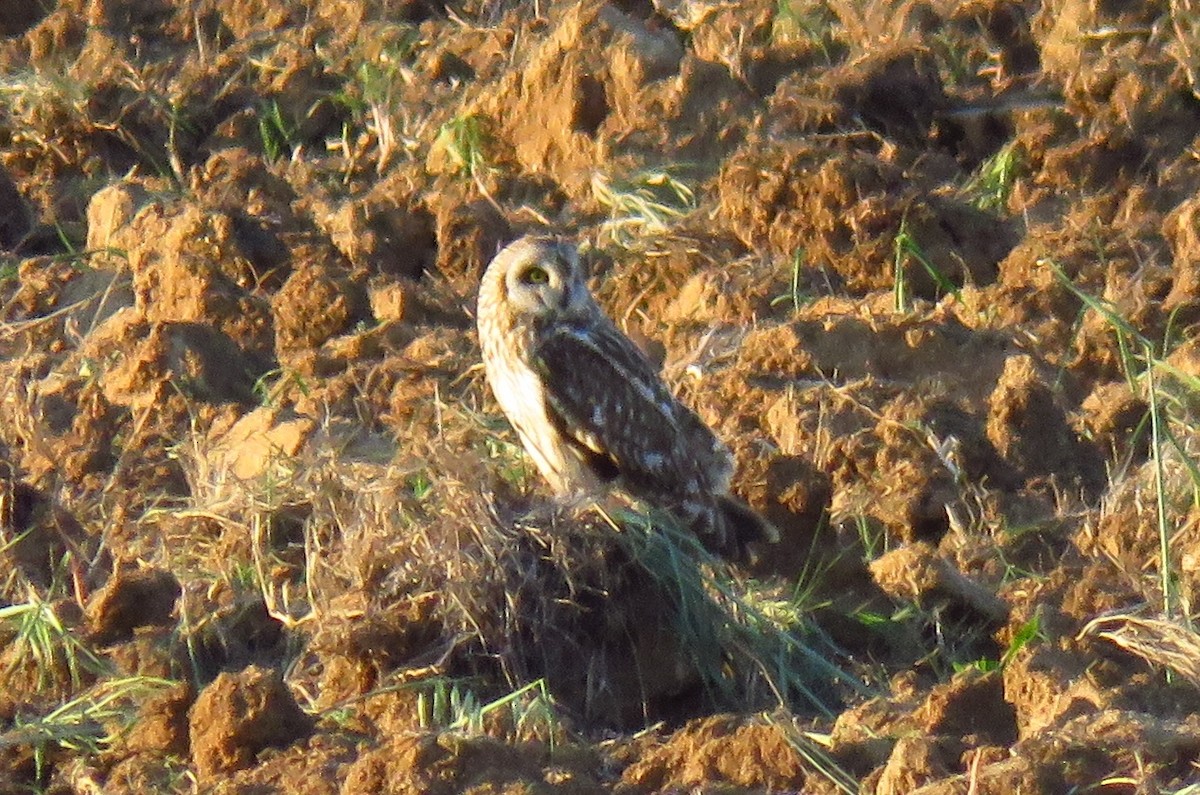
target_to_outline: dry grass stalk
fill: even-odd
[[[1143,617],[1130,614],[1119,614],[1099,617],[1091,621],[1082,629],[1076,638],[1095,637],[1105,639],[1129,653],[1141,658],[1155,667],[1164,668],[1200,687],[1200,634],[1191,628],[1170,620]]]

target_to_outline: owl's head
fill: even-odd
[[[586,286],[585,275],[575,246],[559,237],[526,236],[514,241],[499,252],[489,265],[481,285],[481,302],[489,292],[513,313],[528,318],[559,317],[577,312],[587,312],[594,303]]]

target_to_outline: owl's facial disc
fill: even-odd
[[[539,246],[527,256],[517,261],[510,270],[506,282],[509,303],[524,313],[536,316],[569,311],[581,300],[586,301],[586,287],[577,276],[577,260],[572,256],[574,252],[555,245]]]

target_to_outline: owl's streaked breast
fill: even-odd
[[[596,491],[601,488],[601,483],[552,420],[542,377],[526,363],[528,357],[522,349],[523,335],[515,333],[506,338],[510,344],[497,346],[485,344],[485,368],[494,396],[515,429],[539,472],[559,495],[571,495]],[[505,338],[492,335],[492,340]]]

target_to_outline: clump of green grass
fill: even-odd
[[[431,725],[479,725],[471,716],[511,695],[524,710],[544,701],[543,689],[569,712],[594,726],[625,724],[660,708],[662,675],[645,667],[669,664],[669,680],[722,707],[804,703],[832,715],[836,696],[863,686],[836,666],[840,651],[807,619],[811,594],[805,584],[770,586],[741,579],[701,547],[696,537],[663,519],[630,512],[610,516],[589,508],[562,510],[501,487],[502,497],[478,492],[477,479],[468,484],[442,470],[429,470],[433,488],[425,498],[423,519],[389,540],[389,552],[397,557],[389,582],[404,583],[401,593],[375,588],[381,606],[411,594],[438,594],[428,618],[437,625],[429,651],[412,650],[418,659],[440,659],[439,670],[454,670],[457,682],[424,693],[424,720]]]
[[[540,678],[489,698],[481,694],[495,689],[482,677],[434,675],[430,677],[406,680],[377,687],[321,710],[321,717],[340,725],[348,719],[355,704],[389,693],[416,692],[416,724],[423,731],[452,733],[466,736],[492,736],[514,741],[546,741],[551,749],[566,730],[554,698],[545,679]]]
[[[891,546],[891,539],[885,528],[875,520],[864,514],[859,513],[850,517],[861,546],[863,562],[870,562],[877,559],[890,550]]]
[[[401,88],[414,80],[412,65],[422,43],[419,31],[411,25],[390,25],[376,34],[382,43],[374,46],[368,45],[369,53],[365,53],[345,88],[333,97],[333,101],[349,111],[354,124],[365,123],[366,129],[374,138],[378,153],[376,171],[381,174],[401,150],[412,150],[415,146],[410,129],[412,120],[402,100]],[[342,141],[332,146],[340,146],[350,159],[354,160],[353,132],[348,126],[343,131]]]
[[[627,244],[637,237],[645,235],[660,235],[668,232],[673,225],[690,214],[697,206],[695,192],[671,169],[655,169],[638,172],[627,178],[619,178],[597,172],[591,177],[591,191],[595,200],[609,211],[610,217],[602,229],[620,243]]]
[[[771,307],[790,302],[793,312],[798,312],[810,298],[801,287],[801,276],[805,260],[805,253],[803,249],[797,249],[792,258],[790,271],[791,271],[790,289],[786,292],[773,298],[770,303]]]
[[[7,747],[32,747],[37,779],[44,779],[48,753],[54,749],[77,752],[91,757],[100,754],[133,725],[140,704],[148,695],[178,683],[155,678],[138,676],[103,680],[84,693],[41,715],[19,715],[14,719],[12,728],[0,735],[0,749]]]
[[[527,491],[533,475],[529,462],[519,445],[515,444],[508,438],[497,433],[486,436],[484,440],[484,457],[495,466],[497,472],[504,481],[513,486],[520,492]]]
[[[808,619],[819,570],[800,577],[790,593],[772,593],[757,583],[736,577],[727,566],[704,549],[694,534],[681,529],[668,517],[622,512],[612,524],[622,547],[658,586],[660,597],[668,599],[683,653],[696,663],[703,682],[718,707],[761,708],[773,700],[779,710],[766,720],[780,731],[791,748],[834,787],[848,795],[859,791],[859,783],[835,762],[825,750],[818,735],[803,731],[786,715],[798,703],[831,717],[837,712],[835,689],[865,695],[869,688],[834,662],[845,655]]]
[[[1169,321],[1163,343],[1158,343],[1149,339],[1123,317],[1115,304],[1079,288],[1057,262],[1048,259],[1039,261],[1039,265],[1050,267],[1059,283],[1081,301],[1086,310],[1094,311],[1104,319],[1114,334],[1126,381],[1136,391],[1142,382],[1157,379],[1150,396],[1157,399],[1171,414],[1170,418],[1182,422],[1188,419],[1195,397],[1200,394],[1200,379],[1176,368],[1166,359],[1171,349],[1178,343],[1173,326]],[[1185,455],[1196,490],[1194,497],[1200,506],[1200,468]],[[1179,439],[1170,434],[1169,428],[1165,428],[1166,439],[1178,452],[1185,452]]]
[[[827,62],[831,61],[831,48],[834,42],[833,27],[838,19],[825,3],[802,0],[777,0],[771,30],[771,41],[778,44],[797,42],[808,42],[815,46],[825,58]]]
[[[1000,660],[1000,666],[1004,667],[1011,663],[1019,652],[1037,639],[1045,643],[1047,639],[1042,630],[1040,614],[1036,614],[1023,624],[1022,624],[1014,634]]]
[[[907,269],[910,260],[916,262],[931,278],[941,293],[952,295],[961,300],[961,291],[949,278],[936,267],[926,254],[908,225],[907,218],[903,218],[893,242],[894,256],[894,284],[893,288],[894,306],[897,312],[907,312],[911,307],[911,291]]]
[[[258,112],[258,128],[264,154],[272,162],[276,161],[286,154],[290,156],[299,147],[298,127],[293,120],[287,118],[276,99],[262,104]]]
[[[610,519],[621,544],[634,562],[660,587],[662,596],[670,600],[677,634],[698,665],[701,676],[712,692],[732,701],[757,701],[764,689],[782,706],[789,706],[797,699],[831,716],[835,714],[828,694],[815,683],[833,681],[858,692],[865,692],[864,685],[832,662],[839,652],[825,635],[805,621],[802,602],[810,590],[799,587],[793,600],[764,600],[749,583],[734,578],[725,564],[702,547],[695,535],[680,528],[667,516],[621,512],[618,523]]]
[[[926,607],[906,603],[888,614],[871,610],[859,610],[852,613],[851,617],[872,633],[888,641],[889,645],[923,649],[924,654],[913,662],[913,667],[927,670],[940,680],[946,680],[955,673],[967,668],[976,668],[987,671],[998,667],[998,661],[991,655],[993,646],[989,627],[975,619],[956,617],[942,605]],[[890,673],[881,666],[874,670],[873,679],[885,681]]]
[[[957,663],[954,667],[956,671],[968,668],[973,668],[985,672],[996,670],[1001,670],[1009,665],[1019,652],[1036,640],[1046,641],[1041,626],[1040,615],[1034,615],[1031,619],[1020,626],[1014,634],[1005,650],[998,660],[994,659],[984,658],[967,663]]]
[[[962,189],[964,193],[975,207],[985,211],[1002,212],[1007,208],[1008,201],[1016,181],[1026,167],[1026,158],[1023,148],[1015,141],[1011,141],[982,163],[976,172]]]
[[[466,176],[478,182],[492,170],[490,155],[491,137],[486,118],[477,114],[463,114],[452,119],[442,126],[435,144],[445,152],[456,172]]]
[[[1200,507],[1200,464],[1189,442],[1200,429],[1193,413],[1200,387],[1200,379],[1179,370],[1166,359],[1174,340],[1169,322],[1165,341],[1160,345],[1147,338],[1123,317],[1113,303],[1094,296],[1079,288],[1056,262],[1044,259],[1040,264],[1050,267],[1061,284],[1083,303],[1085,309],[1098,313],[1112,329],[1127,383],[1134,392],[1145,396],[1151,439],[1150,450],[1158,543],[1158,564],[1163,614],[1169,619],[1178,615],[1180,610],[1177,577],[1172,559],[1171,540],[1176,530],[1173,526],[1176,517],[1184,513],[1175,509],[1180,498],[1178,485],[1173,489],[1169,482],[1171,473],[1183,473],[1190,486],[1190,497],[1193,509]]]
[[[275,368],[264,373],[256,379],[251,388],[251,393],[261,406],[270,407],[278,405],[290,390],[294,386],[299,393],[306,397],[310,394],[308,382],[301,374],[293,370],[282,368]]]
[[[544,677],[516,688],[494,699],[484,702],[466,682],[441,678],[421,683],[417,707],[419,724],[422,729],[462,732],[471,735],[485,734],[485,721],[491,716],[507,713],[509,727],[515,737],[545,737],[552,743],[558,731],[558,720],[555,706]]]
[[[24,602],[0,608],[0,624],[13,636],[8,646],[11,657],[8,666],[2,673],[5,680],[9,679],[15,671],[31,664],[37,672],[37,690],[41,692],[61,682],[64,669],[71,685],[78,688],[86,676],[102,676],[110,673],[110,666],[89,648],[74,629],[63,624],[52,604],[40,596],[30,587]]]
[[[974,49],[963,41],[961,37],[943,29],[931,34],[929,38],[929,46],[935,57],[941,79],[947,87],[960,86],[974,78],[980,71],[982,64]]]

